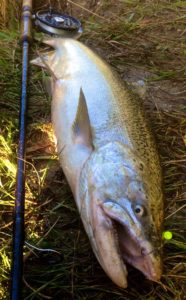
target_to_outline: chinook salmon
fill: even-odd
[[[127,272],[126,263],[130,264],[141,271],[147,278],[153,281],[159,281],[162,272],[161,253],[161,231],[163,216],[163,204],[161,171],[156,147],[148,126],[141,103],[138,97],[129,92],[124,82],[120,80],[115,72],[98,56],[87,47],[78,41],[70,39],[52,39],[44,42],[53,47],[53,51],[43,54],[31,62],[48,70],[52,78],[52,121],[57,141],[57,146],[60,162],[73,194],[86,231],[91,243],[94,252],[99,262],[112,281],[122,288],[127,287]]]

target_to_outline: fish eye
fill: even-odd
[[[142,216],[144,215],[145,211],[143,206],[141,205],[137,205],[134,207],[134,211],[136,215],[141,217]]]

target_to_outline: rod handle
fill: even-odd
[[[22,9],[21,32],[21,40],[22,42],[26,41],[30,43],[32,40],[32,32],[31,34],[32,28],[32,0],[23,0]]]

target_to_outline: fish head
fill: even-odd
[[[149,279],[153,281],[159,281],[162,272],[161,253],[161,241],[162,207],[162,202],[160,188],[154,188],[151,186],[156,186],[156,182],[149,184],[151,180],[145,167],[142,168],[142,163],[141,159],[136,157],[129,147],[120,144],[116,142],[108,144],[94,151],[84,168],[82,175],[82,179],[87,176],[86,189],[82,195],[84,206],[82,209],[85,227],[89,236],[95,253],[99,261],[103,268],[112,280],[118,285],[122,287],[126,287],[127,270],[124,263],[128,263],[138,269]]]

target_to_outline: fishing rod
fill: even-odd
[[[28,62],[29,48],[32,41],[31,31],[32,29],[32,0],[24,0],[22,7],[21,37],[22,47],[22,86],[20,106],[19,125],[19,136],[17,167],[16,195],[14,213],[13,245],[12,269],[11,276],[11,294],[10,296],[11,300],[16,300],[21,299],[22,276],[23,268],[23,255],[24,233],[24,217],[25,195],[25,149],[26,127],[27,94],[28,68]]]
[[[23,258],[23,248],[25,236],[24,221],[25,195],[25,151],[26,129],[27,98],[28,67],[29,48],[32,42],[32,19],[33,19],[37,29],[51,36],[77,38],[81,35],[82,31],[81,23],[76,19],[68,15],[53,11],[51,7],[47,10],[37,12],[35,15],[32,15],[32,0],[23,0],[22,5],[21,32],[22,54],[22,83],[20,107],[19,120],[19,137],[17,165],[16,190],[15,199],[14,218],[13,239],[12,262],[11,277],[10,300],[20,300],[22,293]]]

